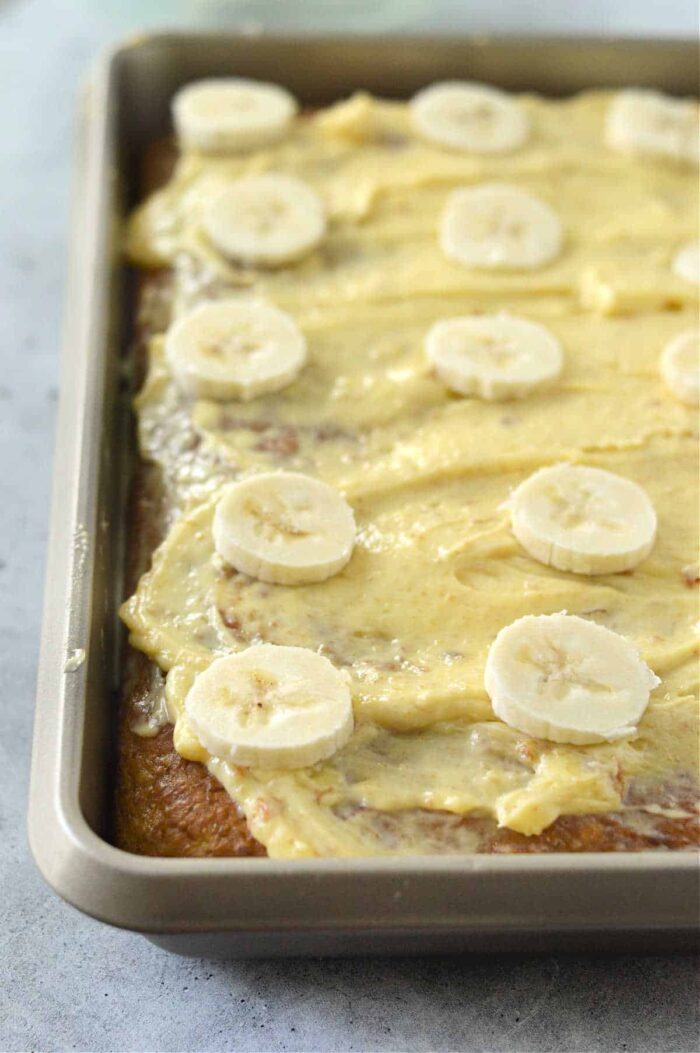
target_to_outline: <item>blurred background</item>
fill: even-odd
[[[601,32],[642,35],[671,35],[691,32],[699,5],[687,0],[516,0],[42,0],[17,0],[4,6],[36,10],[57,18],[68,18],[85,31],[112,34],[132,28],[156,25],[181,26],[224,26],[232,28],[320,32],[341,31],[376,32],[391,30],[452,30],[537,32]]]

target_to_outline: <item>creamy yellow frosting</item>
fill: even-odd
[[[286,142],[243,158],[181,156],[171,181],[136,210],[127,230],[127,252],[138,265],[173,269],[173,315],[208,297],[261,295],[293,315],[309,343],[309,364],[288,388],[249,403],[190,401],[180,393],[168,369],[161,336],[151,340],[148,376],[137,401],[142,454],[162,467],[175,515],[168,535],[123,613],[134,643],[167,671],[167,701],[179,752],[206,763],[245,811],[251,831],[274,856],[339,855],[472,850],[475,839],[456,817],[482,814],[526,835],[540,832],[560,815],[605,812],[623,807],[627,791],[643,787],[652,808],[658,787],[697,772],[697,590],[689,586],[687,568],[698,559],[697,413],[673,399],[659,376],[658,359],[666,343],[697,320],[697,289],[672,274],[672,256],[697,231],[697,173],[691,168],[618,156],[603,144],[603,119],[611,96],[601,91],[558,102],[528,96],[518,99],[531,120],[532,136],[520,150],[503,158],[455,154],[420,142],[411,132],[406,105],[359,96],[299,122]],[[564,611],[592,619],[632,640],[660,680],[635,738],[579,748],[531,739],[495,719],[482,681],[486,653],[498,630],[519,616]],[[232,767],[204,752],[181,714],[193,677],[219,655],[262,640],[317,649],[350,676],[357,727],[351,742],[329,760],[300,772],[263,772]],[[352,560],[341,573],[321,584],[289,587],[264,584],[227,569],[214,552],[210,526],[218,488],[230,477],[273,467],[309,472],[340,488],[355,511],[359,534]],[[650,557],[631,573],[587,578],[554,570],[529,558],[511,535],[507,502],[510,491],[535,469],[561,460],[603,467],[643,485],[659,515],[658,537]],[[429,327],[440,318],[503,310],[545,324],[563,345],[564,369],[556,383],[515,402],[494,403],[451,395],[431,372],[422,346]],[[268,170],[290,173],[308,182],[326,202],[330,226],[322,246],[299,264],[270,272],[224,262],[207,242],[199,223],[204,202],[235,176]],[[542,270],[497,273],[474,270],[449,261],[440,250],[436,226],[447,195],[454,187],[490,181],[516,184],[552,206],[565,229],[562,254]]]

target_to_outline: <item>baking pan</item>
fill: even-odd
[[[81,101],[71,259],[29,813],[30,846],[46,880],[66,900],[97,919],[142,932],[161,946],[186,954],[230,956],[564,948],[689,946],[697,918],[697,867],[694,853],[578,854],[285,861],[266,859],[169,859],[141,857],[118,850],[105,840],[109,809],[111,737],[122,636],[115,610],[121,595],[125,492],[131,449],[127,381],[132,310],[126,274],[119,257],[120,221],[136,199],[139,164],[145,145],[168,130],[168,99],[184,81],[208,75],[237,74],[282,82],[310,106],[324,104],[359,88],[399,98],[433,80],[462,76],[511,88],[563,95],[592,86],[650,85],[674,93],[693,93],[698,86],[697,53],[694,42],[398,38],[284,39],[164,34],[127,41],[101,63]]]

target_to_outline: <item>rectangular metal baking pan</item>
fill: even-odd
[[[128,348],[131,309],[119,253],[119,222],[136,199],[139,161],[145,145],[168,130],[168,103],[173,92],[190,78],[229,73],[281,81],[309,105],[324,104],[359,88],[394,97],[405,96],[432,80],[459,76],[511,88],[563,95],[592,86],[650,85],[674,93],[694,93],[698,79],[696,46],[691,42],[394,38],[282,39],[162,34],[126,42],[101,63],[82,101],[71,261],[29,812],[31,850],[46,880],[66,900],[97,919],[142,932],[164,947],[186,954],[231,956],[415,952],[431,950],[541,950],[556,947],[689,945],[697,918],[697,868],[693,853],[657,853],[287,861],[263,859],[156,859],[126,854],[104,840],[109,806],[111,739],[121,634],[115,612],[121,589],[125,486],[129,452],[129,414],[122,376]]]

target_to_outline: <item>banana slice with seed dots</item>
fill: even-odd
[[[683,280],[692,284],[696,284],[700,283],[700,242],[696,241],[687,243],[680,248],[674,257],[672,263],[672,269],[675,275]]]
[[[185,700],[185,712],[193,732],[210,754],[241,766],[291,769],[310,766],[332,755],[350,739],[354,723],[350,690],[345,679],[329,660],[306,648],[263,644],[215,660],[206,670],[198,675]]]
[[[560,220],[548,205],[516,187],[505,184],[483,184],[475,187],[456,189],[449,196],[440,221],[439,236],[441,248],[447,257],[468,266],[486,269],[536,269],[544,266],[560,254],[563,239]]]
[[[673,98],[653,90],[641,89],[629,89],[620,92],[610,106],[606,120],[605,135],[608,145],[614,149],[627,154],[669,159],[682,162],[697,163],[700,153],[700,109],[694,100]]]
[[[247,401],[268,393],[280,390],[294,380],[306,362],[307,351],[305,338],[289,315],[261,301],[246,302],[232,299],[201,304],[177,320],[165,334],[165,351],[167,360],[180,388],[193,397],[220,400],[236,399]]]
[[[434,84],[418,92],[410,101],[410,114],[415,130],[426,140],[451,149],[486,154],[508,153],[520,147],[528,137],[529,127],[526,116],[517,104],[504,92],[485,85],[455,81]]]
[[[700,330],[690,329],[678,335],[669,342],[662,353],[659,365],[661,375],[666,385],[673,395],[687,406],[698,406],[700,402]]]
[[[560,614],[522,617],[501,630],[490,647],[485,668],[484,684],[496,715],[508,725],[527,734],[557,742],[582,745],[615,740],[633,734],[648,704],[651,690],[661,682],[641,659],[636,649],[628,640],[606,628],[576,616]]]
[[[277,85],[240,78],[210,78],[190,83],[176,93],[172,103],[173,120],[179,141],[187,149],[216,154],[243,152],[276,142],[287,132],[298,110],[297,102],[289,92]]]
[[[323,581],[339,572],[351,559],[356,531],[353,511],[338,491],[325,483],[300,473],[274,472],[253,476],[225,487],[216,507],[212,530],[216,550],[227,563],[242,572],[267,582],[284,585],[297,585]]]
[[[470,316],[442,320],[433,325],[426,337],[426,354],[443,383],[452,390],[464,395],[476,395],[487,400],[521,398],[537,387],[551,381],[561,373],[562,355],[560,344],[554,335],[543,326],[525,319],[504,315]]]
[[[301,259],[318,246],[325,234],[326,222],[324,206],[319,196],[298,178],[277,173],[265,173],[235,180],[209,202],[203,210],[202,223],[205,233],[215,247],[228,258],[248,264],[276,267]]]
[[[657,522],[655,510],[645,491],[632,481],[602,469],[568,464],[562,464],[538,470],[515,489],[510,499],[513,534],[529,555],[540,562],[560,570],[589,575],[616,573],[631,569],[648,556],[655,542]]]

